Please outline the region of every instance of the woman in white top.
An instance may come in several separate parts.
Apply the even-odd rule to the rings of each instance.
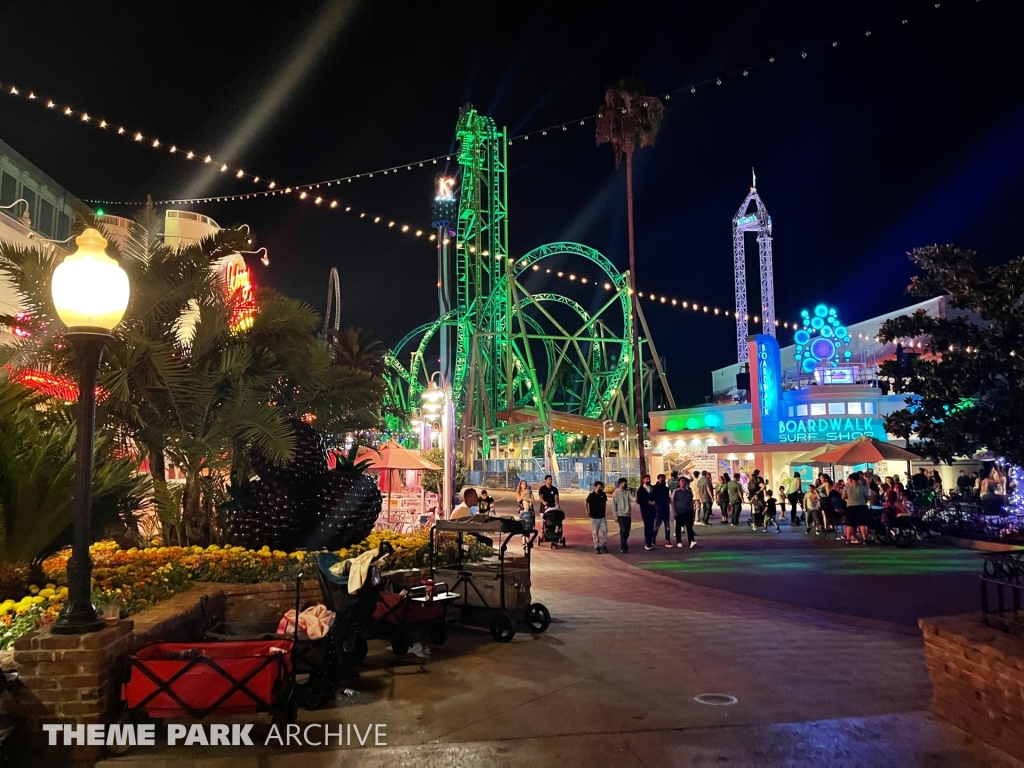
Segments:
[[[533,510],[533,504],[534,498],[532,490],[529,485],[525,480],[520,480],[515,493],[515,496],[520,510],[525,509]]]

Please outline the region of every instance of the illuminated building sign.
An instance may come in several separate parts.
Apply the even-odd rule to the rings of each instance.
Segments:
[[[820,303],[813,309],[813,314],[807,310],[802,310],[803,327],[794,334],[795,356],[796,361],[803,372],[808,373],[824,368],[836,368],[842,363],[848,363],[851,357],[850,349],[842,349],[850,346],[851,340],[847,328],[839,322],[836,310]],[[831,383],[841,383],[832,378]]]
[[[735,223],[736,227],[742,227],[751,225],[756,224],[757,220],[756,214],[750,214],[737,219]]]
[[[439,176],[436,181],[437,182],[436,197],[437,200],[450,200],[454,199],[454,190],[455,180],[453,177]]]
[[[232,255],[226,263],[224,274],[225,289],[231,309],[230,328],[235,333],[247,330],[252,327],[253,322],[257,309],[254,284],[251,272],[241,256]]]
[[[804,418],[780,420],[778,424],[779,431],[778,442],[784,443],[801,442],[848,442],[863,436],[873,437],[885,441],[887,437],[882,419],[873,417],[855,418]]]
[[[749,341],[749,357],[752,369],[751,373],[756,375],[756,386],[752,391],[752,423],[755,442],[773,443],[779,440],[779,419],[781,415],[781,358],[779,345],[775,337],[765,334],[758,334]]]

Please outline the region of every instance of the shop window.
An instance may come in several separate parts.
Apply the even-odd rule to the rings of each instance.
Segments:
[[[875,413],[875,403],[864,403],[864,413],[871,414]]]
[[[850,414],[863,414],[863,404],[859,402],[852,402],[847,404],[847,412]]]
[[[39,212],[39,220],[36,228],[40,233],[49,238],[53,237],[54,206],[48,201],[44,199],[40,201]]]
[[[789,405],[787,415],[788,413],[788,417],[792,418],[794,415],[794,407]]]
[[[808,416],[808,405],[798,405],[796,408],[796,416]]]
[[[827,409],[829,414],[846,414],[846,403],[828,403]]]
[[[822,403],[815,404],[810,404],[810,415],[815,416],[826,415],[826,404]]]
[[[0,205],[4,206],[8,206],[14,203],[17,198],[17,181],[13,176],[7,173],[3,173],[0,179]],[[17,217],[19,212],[15,208],[11,208],[3,211],[13,217]]]

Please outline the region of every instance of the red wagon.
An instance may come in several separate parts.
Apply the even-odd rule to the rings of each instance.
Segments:
[[[155,643],[142,648],[130,658],[127,681],[123,684],[122,696],[129,712],[145,714],[152,718],[170,718],[185,715],[201,720],[213,712],[229,714],[247,714],[262,711],[271,711],[275,723],[283,724],[295,721],[294,676],[292,672],[292,641],[283,639],[193,644],[179,643]]]

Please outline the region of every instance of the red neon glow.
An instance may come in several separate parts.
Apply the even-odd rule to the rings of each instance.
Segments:
[[[235,260],[231,260],[228,265],[225,280],[226,291],[231,308],[230,326],[232,331],[237,332],[248,330],[252,325],[257,309],[255,294],[255,287],[251,271],[248,267]]]

